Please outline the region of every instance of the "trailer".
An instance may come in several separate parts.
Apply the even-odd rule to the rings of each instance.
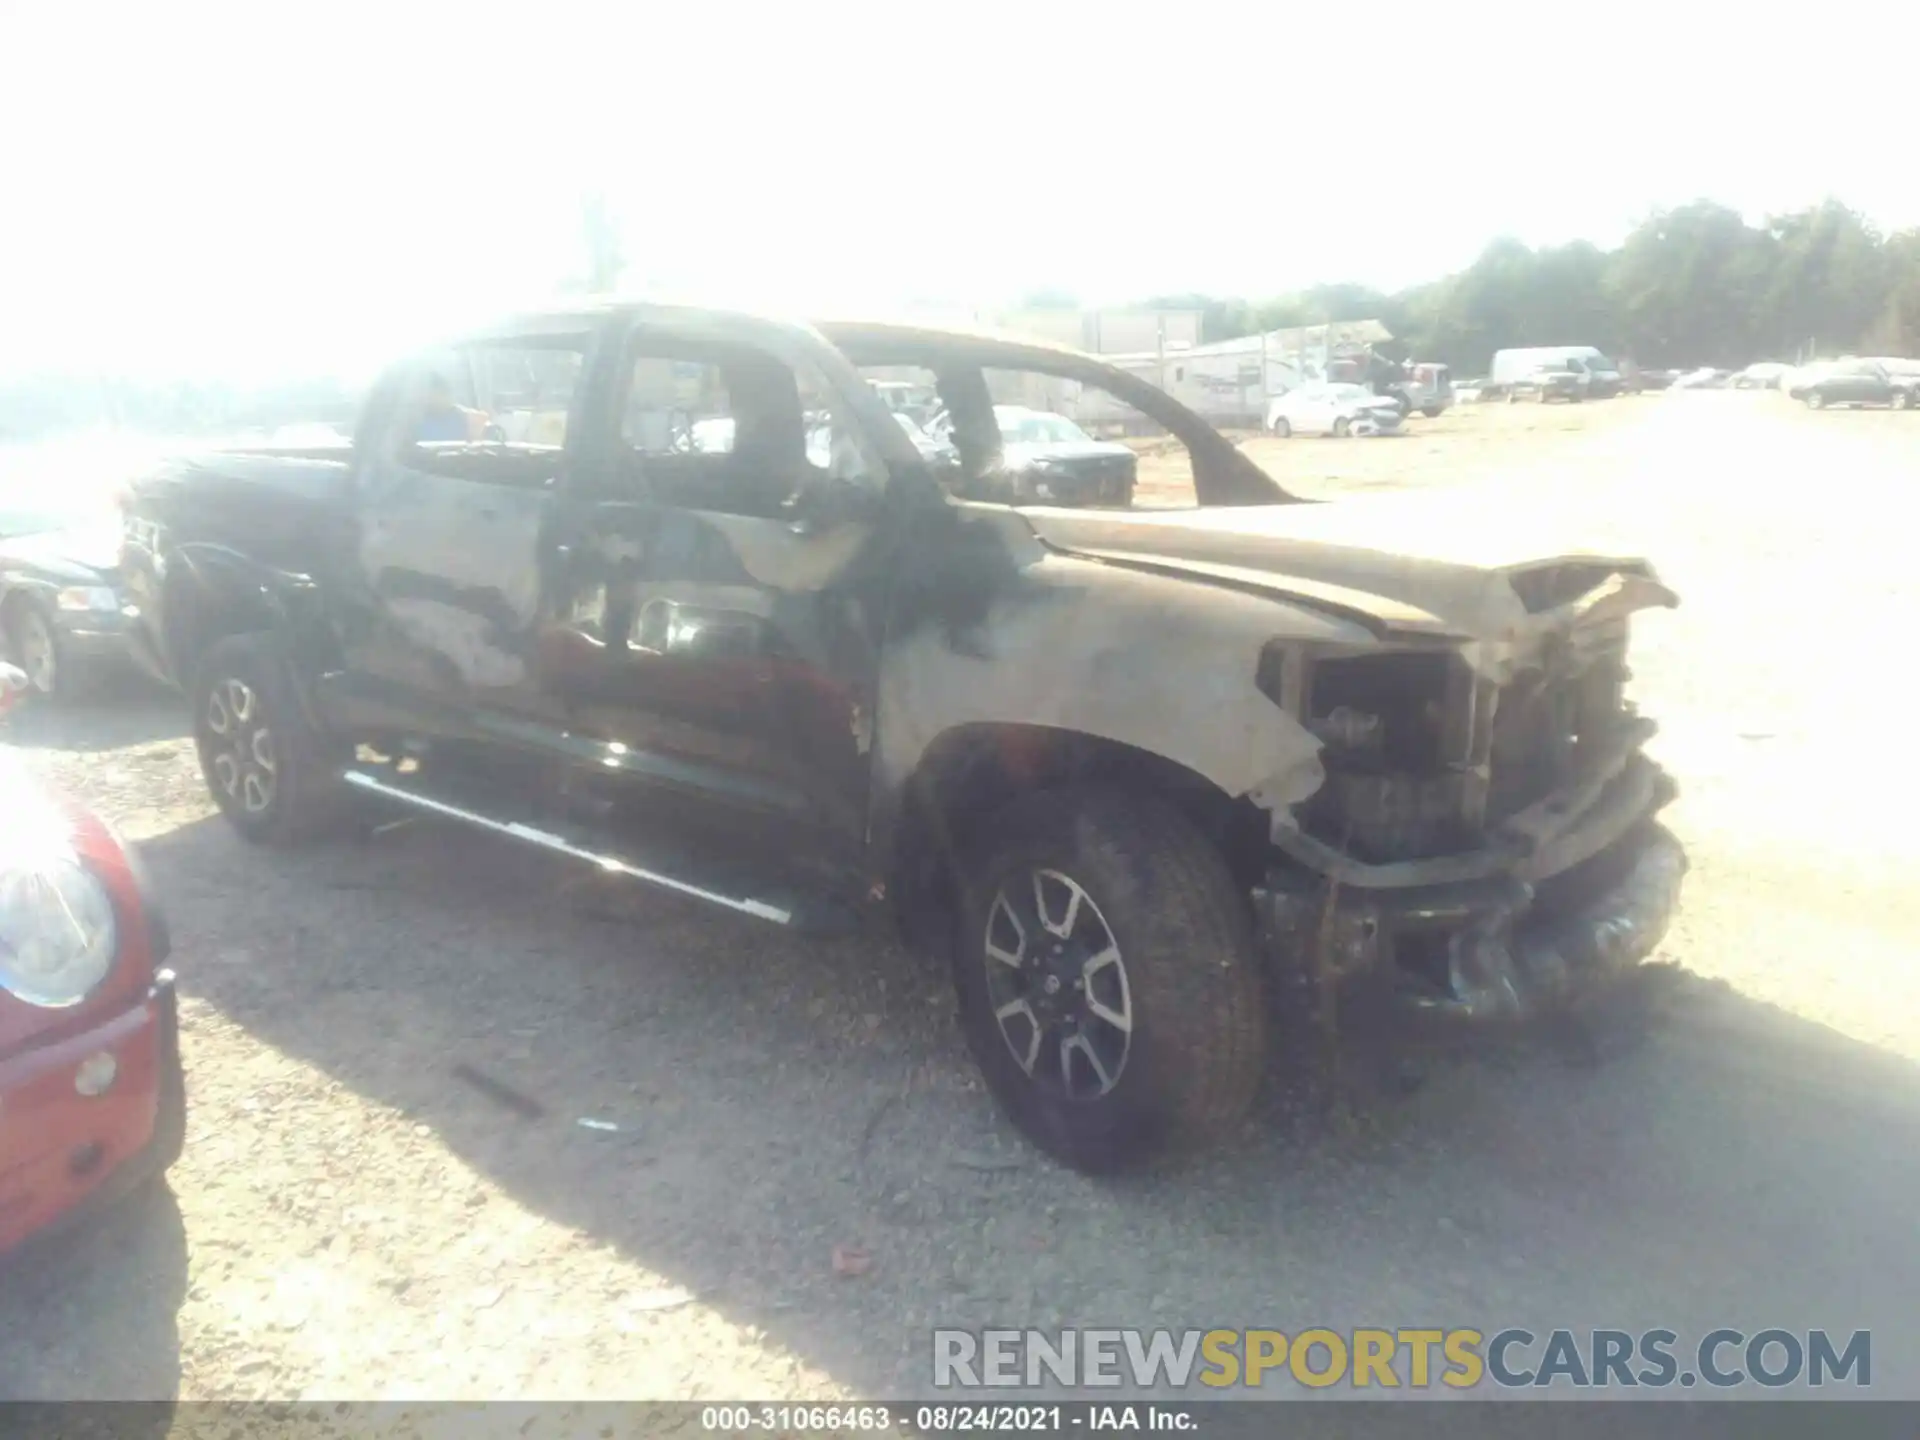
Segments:
[[[1365,355],[1369,346],[1393,338],[1378,321],[1360,321],[1271,331],[1198,346],[1101,357],[1109,363],[1143,377],[1222,428],[1260,428],[1271,400],[1309,381],[1329,379],[1342,360]],[[1076,398],[1081,410],[1073,416],[1083,424],[1124,424],[1134,412],[1103,395],[1089,390]]]

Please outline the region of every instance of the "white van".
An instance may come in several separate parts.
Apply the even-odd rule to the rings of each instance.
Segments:
[[[1583,377],[1583,391],[1586,398],[1604,398],[1618,395],[1624,386],[1617,363],[1593,346],[1558,346],[1504,349],[1494,353],[1488,376],[1490,385],[1504,388],[1512,385],[1544,366],[1563,368]]]

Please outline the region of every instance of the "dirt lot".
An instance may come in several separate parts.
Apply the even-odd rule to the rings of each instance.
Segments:
[[[1579,406],[1462,409],[1394,440],[1249,442],[1310,493],[1459,486],[1462,506],[1523,505],[1654,554],[1686,605],[1640,625],[1637,689],[1685,790],[1672,816],[1696,867],[1645,1021],[1594,1054],[1557,1046],[1441,1065],[1421,1089],[1375,1094],[1342,1126],[1298,1119],[1278,1092],[1236,1147],[1181,1173],[1097,1184],[1043,1162],[1009,1135],[973,1078],[941,978],[885,942],[803,943],[654,894],[609,890],[516,847],[423,825],[300,858],[247,848],[212,818],[171,706],[149,701],[17,724],[37,763],[140,839],[172,911],[193,1105],[188,1147],[171,1187],[7,1282],[0,1296],[0,1396],[815,1397],[920,1393],[935,1323],[1598,1326],[1874,1328],[1875,1391],[1920,1395],[1920,1257],[1912,1211],[1920,1185],[1920,842],[1910,774],[1884,748],[1915,690],[1908,645],[1920,616],[1906,516],[1920,478],[1920,417],[1801,412],[1772,396],[1700,393]],[[516,1116],[452,1073],[462,1059],[539,1101],[542,1118]],[[871,1254],[864,1275],[834,1273],[840,1245]]]

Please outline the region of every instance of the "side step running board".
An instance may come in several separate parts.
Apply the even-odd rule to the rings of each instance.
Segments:
[[[743,896],[730,895],[653,870],[616,855],[590,849],[563,836],[515,821],[502,821],[426,795],[360,770],[348,769],[341,776],[347,784],[403,804],[595,864],[608,872],[620,874],[749,916],[781,925],[792,925],[796,916],[791,908]]]

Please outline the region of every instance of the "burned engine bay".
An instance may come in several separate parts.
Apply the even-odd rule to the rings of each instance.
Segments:
[[[1457,652],[1378,653],[1323,660],[1310,669],[1306,699],[1308,727],[1321,742],[1325,783],[1303,808],[1303,828],[1356,858],[1374,863],[1422,859],[1476,847],[1487,831],[1576,778],[1632,724],[1633,712],[1624,702],[1626,621],[1611,625],[1576,669],[1556,655],[1519,671],[1504,686],[1477,675]]]
[[[1265,923],[1335,973],[1384,972],[1427,1005],[1475,1014],[1517,1014],[1617,960],[1644,956],[1660,938],[1686,865],[1684,854],[1652,818],[1677,792],[1670,778],[1640,752],[1656,728],[1627,701],[1629,613],[1647,605],[1672,605],[1676,598],[1647,573],[1569,576],[1592,587],[1548,610],[1516,583],[1534,621],[1497,653],[1474,647],[1413,646],[1311,657],[1296,687],[1298,714],[1319,743],[1320,784],[1289,811],[1275,811],[1272,839],[1301,868],[1272,875],[1258,894]]]

